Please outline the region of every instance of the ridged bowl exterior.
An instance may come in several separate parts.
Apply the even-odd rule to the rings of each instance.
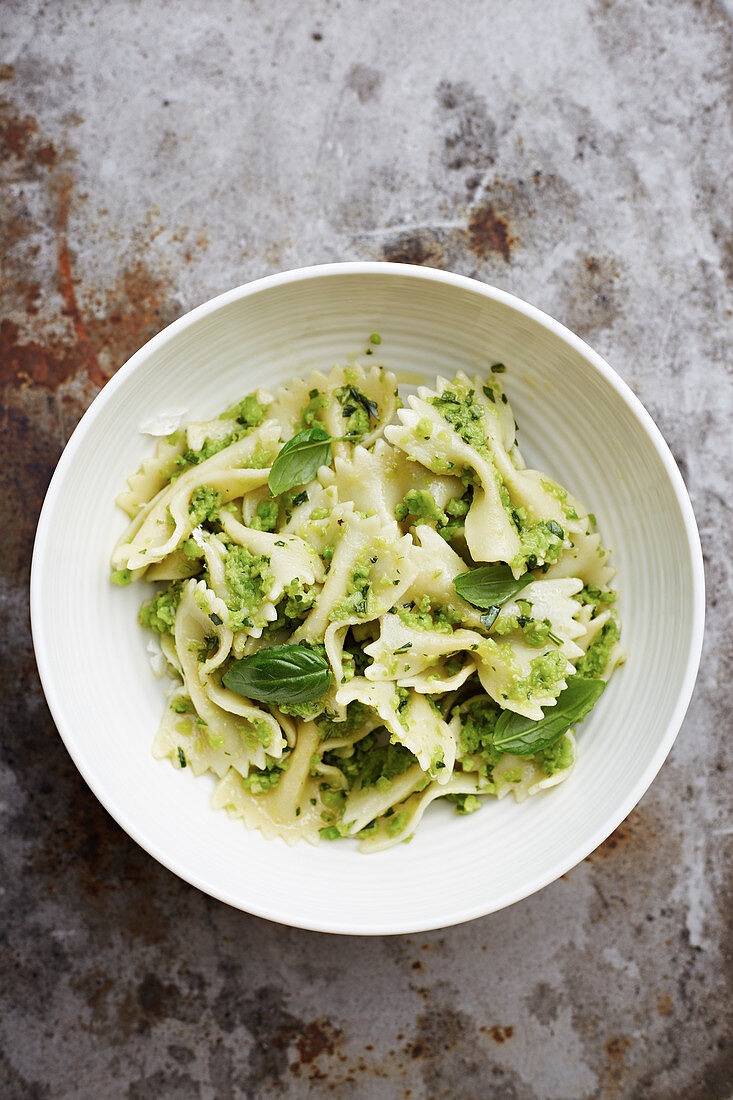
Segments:
[[[33,559],[31,613],[38,665],[53,717],[73,759],[99,800],[138,843],[182,878],[236,907],[283,923],[327,931],[366,934],[409,932],[454,924],[498,909],[532,893],[565,872],[601,843],[637,803],[666,757],[685,714],[698,666],[703,630],[703,577],[699,538],[683,481],[658,430],[633,394],[602,359],[561,325],[510,295],[462,277],[398,264],[352,263],[287,272],[233,290],[196,309],[150,341],[111,380],[86,413],[59,462],[40,519]],[[109,583],[109,554],[126,521],[113,499],[154,441],[137,433],[141,423],[156,414],[187,409],[189,419],[213,415],[254,388],[360,355],[374,330],[383,338],[372,359],[417,381],[461,370],[484,375],[495,360],[508,366],[503,380],[515,411],[524,458],[564,484],[596,514],[603,539],[612,548],[628,659],[579,733],[579,761],[569,781],[520,805],[490,800],[474,815],[458,818],[448,805],[433,804],[412,842],[368,858],[347,842],[289,847],[279,840],[267,841],[208,806],[213,784],[154,760],[149,749],[163,708],[163,690],[151,674],[143,632],[136,622],[142,587],[116,588]]]

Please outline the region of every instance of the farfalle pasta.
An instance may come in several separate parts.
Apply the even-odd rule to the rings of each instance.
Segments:
[[[363,851],[375,852],[409,839],[432,801],[445,798],[461,815],[477,810],[487,796],[523,799],[567,779],[577,756],[573,729],[595,703],[612,672],[623,661],[611,568],[592,514],[549,475],[527,468],[517,445],[514,416],[501,384],[504,367],[496,363],[483,377],[442,379],[400,402],[396,377],[379,366],[337,366],[280,387],[274,395],[257,390],[213,419],[192,423],[160,442],[116,500],[131,522],[112,553],[112,580],[122,586],[143,579],[159,586],[142,604],[139,620],[159,642],[154,665],[168,677],[166,709],[153,745],[153,755],[218,780],[212,804],[268,837],[287,841],[357,838]]]

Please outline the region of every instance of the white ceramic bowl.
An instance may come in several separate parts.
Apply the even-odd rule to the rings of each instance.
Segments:
[[[542,888],[584,858],[623,820],[646,790],[672,746],[689,701],[699,661],[704,621],[703,569],[698,533],[683,481],[662,436],[635,396],[604,361],[565,327],[509,294],[457,275],[395,264],[349,263],[286,272],[234,289],[197,308],[152,339],[111,379],[80,422],[54,473],[39,522],[32,567],[31,614],[37,661],[49,706],[70,754],[94,793],[125,830],[154,857],[190,883],[233,906],[287,924],[325,931],[360,934],[404,933],[450,925],[495,911]],[[208,805],[214,783],[152,759],[150,747],[163,707],[163,689],[150,672],[144,631],[135,622],[142,588],[115,589],[109,582],[109,554],[126,521],[113,498],[154,442],[137,431],[153,415],[186,408],[191,418],[213,415],[252,389],[357,355],[373,330],[383,335],[377,358],[389,368],[429,379],[461,369],[471,374],[500,359],[508,366],[504,381],[518,420],[524,457],[569,487],[596,514],[605,541],[614,550],[624,644],[630,656],[579,733],[579,761],[569,781],[524,803],[487,801],[477,814],[458,818],[448,804],[434,803],[410,844],[365,857],[348,841],[290,848],[279,840],[267,841]]]

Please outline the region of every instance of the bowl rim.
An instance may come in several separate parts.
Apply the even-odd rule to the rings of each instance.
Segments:
[[[241,911],[285,925],[318,932],[360,935],[409,934],[452,926],[504,909],[543,889],[586,858],[622,823],[646,792],[670,752],[688,709],[700,664],[705,622],[705,582],[701,543],[692,505],[679,468],[659,428],[627,383],[586,342],[550,315],[511,293],[463,275],[423,266],[377,261],[348,261],[295,268],[259,278],[221,293],[190,310],[151,338],[118,369],[91,403],[68,440],[49,483],[36,530],[30,574],[30,613],[33,644],[41,683],[55,726],[83,779],[110,815],[140,847],[181,879],[209,895]],[[450,914],[416,923],[404,918],[365,928],[335,917],[315,923],[298,919],[298,915],[263,903],[244,903],[231,893],[184,868],[180,861],[146,838],[115,798],[114,790],[85,765],[83,746],[77,744],[72,721],[67,717],[55,677],[40,598],[44,548],[51,530],[54,506],[72,462],[97,416],[132,374],[154,353],[199,321],[231,303],[286,284],[342,276],[389,275],[452,286],[506,305],[542,326],[576,351],[615,391],[640,424],[660,458],[675,495],[684,524],[692,576],[692,622],[688,657],[672,715],[652,758],[614,812],[566,856],[526,884],[507,891],[494,904],[476,903]]]

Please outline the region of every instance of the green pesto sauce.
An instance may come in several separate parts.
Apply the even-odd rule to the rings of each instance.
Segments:
[[[277,785],[288,765],[289,759],[272,761],[266,770],[252,769],[247,776],[242,778],[242,786],[254,795],[261,795],[271,790]]]
[[[559,686],[564,677],[567,664],[565,658],[558,651],[551,651],[533,659],[530,663],[531,671],[529,676],[515,680],[509,690],[508,697],[517,702],[525,701],[539,694],[549,693],[556,696],[559,691]]]
[[[353,617],[366,617],[369,610],[371,595],[371,589],[370,572],[372,563],[369,557],[365,556],[357,561],[348,584],[345,597],[334,606],[328,616],[331,621],[347,619]]]
[[[377,420],[378,412],[376,404],[354,385],[350,384],[334,390],[334,394],[342,409],[342,416],[345,422],[345,429],[344,434],[353,437],[353,441],[357,442],[371,431],[371,417]]]
[[[242,779],[242,784],[248,791],[254,795],[260,795],[265,793],[275,787],[279,781],[281,774],[279,771],[266,772],[255,770]]]
[[[214,651],[218,643],[218,639],[216,635],[212,635],[204,638],[202,642],[198,647],[194,644],[197,654],[197,659],[199,663],[203,663],[207,661]],[[197,721],[201,721],[199,718]]]
[[[534,648],[542,648],[549,640],[557,644],[556,636],[552,634],[552,624],[549,619],[537,620],[531,616],[531,604],[527,601],[520,598],[517,602],[519,610],[517,614],[508,615],[500,614],[491,628],[494,633],[502,636],[517,630],[522,630],[526,644]]]
[[[571,742],[567,736],[563,736],[550,747],[534,755],[532,759],[546,774],[550,776],[569,767],[573,761],[573,751]]]
[[[230,595],[226,602],[231,614],[231,626],[234,631],[253,625],[254,618],[260,609],[273,578],[269,568],[269,559],[262,556],[256,556],[243,547],[236,545],[229,548],[225,564],[225,578]]]
[[[255,425],[248,425],[244,423],[242,427],[218,440],[205,440],[204,445],[197,451],[187,448],[175,460],[175,469],[170,479],[172,481],[191,468],[207,460],[233,444],[246,437]],[[251,460],[246,464],[246,468],[262,469],[271,465],[272,457],[258,442]],[[264,416],[264,406],[258,406],[262,411]],[[222,418],[228,418],[228,414],[222,414]]]
[[[462,766],[465,771],[478,772],[482,779],[490,781],[493,767],[501,760],[503,754],[493,747],[492,740],[493,732],[501,710],[492,700],[485,696],[479,696],[470,700],[461,716],[461,726],[459,747]]]
[[[445,674],[449,677],[458,673],[464,665],[464,652],[457,652],[457,653],[449,655],[445,657],[443,666]]]
[[[353,756],[345,759],[334,758],[333,762],[339,767],[351,784],[359,784],[362,789],[375,788],[385,790],[389,788],[394,780],[417,761],[410,751],[400,744],[376,745],[376,734],[369,734],[355,744]],[[324,759],[331,754],[325,754]]]
[[[252,455],[249,460],[240,464],[242,468],[255,469],[264,469],[270,467],[274,460],[274,456],[272,452],[264,447],[261,442],[257,441]]]
[[[482,404],[476,399],[475,391],[455,382],[452,389],[448,389],[431,399],[431,403],[445,420],[455,429],[465,443],[473,447],[484,456],[491,457],[482,426],[484,411]]]
[[[564,531],[558,527],[560,534],[552,526],[554,521],[541,521],[532,525],[524,507],[513,509],[510,504],[507,509],[518,530],[521,549],[510,564],[515,569],[524,566],[528,569],[532,569],[539,565],[553,563],[561,557],[563,552]],[[502,502],[507,506],[502,496]]]
[[[255,749],[260,745],[266,747],[270,744],[271,734],[270,726],[262,719],[251,719],[251,724],[252,728],[245,728],[243,732],[245,743],[250,749]],[[268,768],[275,767],[282,767],[287,766],[281,761],[277,761],[268,757]]]
[[[321,420],[320,413],[328,407],[329,401],[328,394],[321,393],[318,389],[314,389],[309,392],[309,402],[301,409],[300,426],[303,428],[311,427]]]
[[[470,507],[472,492],[472,488],[464,498],[453,498],[447,502],[445,511],[439,508],[433,496],[429,491],[413,489],[409,491],[395,510],[396,518],[401,522],[417,523],[416,522],[434,523],[436,530],[446,541],[450,541],[456,534],[463,530],[465,517]]]
[[[184,555],[191,560],[198,559],[202,559],[204,556],[204,551],[194,540],[189,538],[184,542],[182,547]]]
[[[306,721],[313,719],[323,712],[325,703],[318,701],[313,702],[295,703],[282,703],[278,704],[279,708],[283,713],[300,718]]]
[[[598,678],[602,676],[607,666],[612,647],[619,640],[620,632],[616,620],[610,619],[603,627],[598,635],[576,666],[576,671],[578,675],[589,678]]]
[[[452,794],[443,796],[446,800],[455,804],[455,813],[461,815],[466,815],[475,812],[481,808],[481,801],[475,794]]]
[[[252,519],[250,525],[253,529],[268,532],[272,532],[276,531],[279,517],[279,502],[276,500],[262,501],[258,503],[255,516]]]
[[[574,598],[582,604],[594,606],[597,610],[603,605],[613,604],[617,598],[617,594],[614,590],[608,589],[602,589],[593,585],[586,585]]]
[[[175,621],[175,615],[181,598],[183,585],[181,581],[172,581],[168,586],[151,600],[144,603],[139,611],[139,622],[145,627],[159,634],[173,633]]]
[[[189,469],[207,460],[227,447],[245,437],[250,429],[242,428],[220,439],[214,440],[207,439],[199,450],[194,451],[187,447],[182,454],[176,457],[176,470],[170,479],[173,480]]]
[[[316,720],[316,724],[321,734],[322,741],[343,737],[364,725],[370,714],[370,708],[360,701],[356,700],[348,704],[346,711],[346,720],[339,722],[335,721],[327,714],[323,714]]]
[[[424,490],[413,489],[408,492],[395,510],[396,518],[401,522],[412,516],[418,520],[436,523],[446,518],[444,512],[438,507],[432,494]]]
[[[396,608],[395,612],[405,625],[417,630],[433,630],[443,633],[452,633],[454,625],[460,621],[460,615],[447,608],[438,607],[433,608],[428,597],[423,595],[420,600],[411,605],[403,605]]]
[[[315,603],[317,596],[317,592],[306,588],[298,578],[286,584],[283,595],[276,607],[277,619],[264,625],[263,632],[263,637],[270,637],[278,635],[281,630],[286,629],[292,632],[296,625],[302,621]]]
[[[192,493],[189,506],[189,515],[193,526],[197,526],[205,521],[215,520],[218,516],[223,500],[222,493],[207,485],[203,485],[196,488]]]
[[[349,632],[345,641],[342,653],[342,664],[343,670],[342,683],[346,683],[356,675],[362,675],[371,662],[371,658],[364,653],[362,645],[352,639]]]
[[[285,617],[291,620],[302,620],[315,603],[317,596],[317,591],[307,591],[300,579],[297,578],[287,584],[284,589],[285,601],[282,611]]]
[[[436,775],[441,771],[445,769],[444,752],[441,748],[436,748],[432,755],[429,771],[431,775]],[[432,704],[432,701],[428,695],[428,699]]]
[[[555,562],[561,556],[563,548],[563,538],[554,533],[545,521],[533,525],[523,508],[513,508],[509,494],[499,475],[495,470],[496,482],[502,504],[517,528],[520,538],[520,550],[510,564],[514,569],[524,568],[531,569],[540,564]],[[475,390],[455,382],[452,387],[431,399],[431,403],[445,420],[458,432],[462,440],[491,462],[492,456],[483,428],[484,406],[476,398]],[[497,382],[490,380],[484,387],[485,396],[496,404],[496,396],[501,393]]]
[[[396,837],[408,825],[409,817],[407,811],[401,811],[386,820],[385,828],[388,836],[392,838]]]
[[[259,403],[255,395],[251,393],[241,401],[228,409],[220,415],[220,419],[234,419],[247,428],[252,428],[260,425],[264,418],[267,407]]]
[[[540,483],[542,488],[551,495],[555,497],[562,505],[567,499],[567,491],[556,483],[548,479],[542,479]]]
[[[196,712],[192,702],[188,697],[179,696],[170,701],[170,706],[171,710],[178,714],[190,714]]]
[[[553,481],[547,479],[540,482],[542,488],[547,492],[556,497],[560,504],[563,512],[567,519],[574,520],[580,519],[577,512],[567,501],[568,494],[566,490]]]
[[[346,801],[346,793],[342,790],[337,790],[326,788],[321,791],[321,800],[324,806],[333,811],[338,812],[342,810]]]

